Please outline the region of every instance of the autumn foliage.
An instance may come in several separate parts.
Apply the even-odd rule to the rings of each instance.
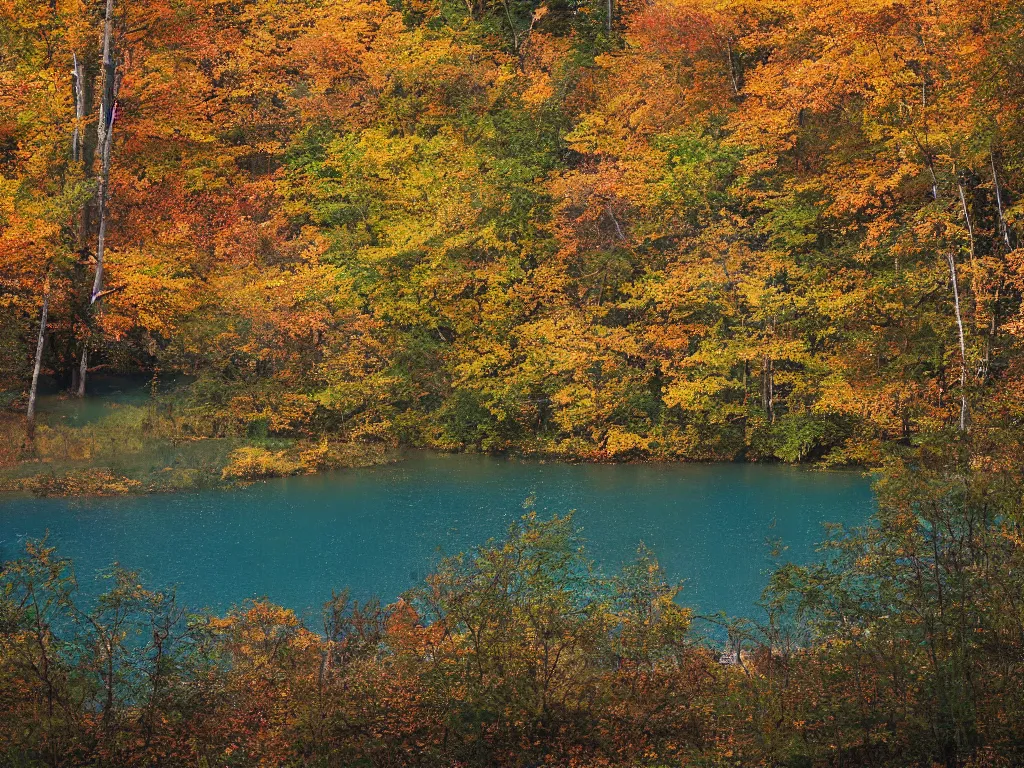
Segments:
[[[219,616],[193,613],[117,568],[98,602],[81,598],[70,565],[41,542],[0,572],[0,763],[13,765],[916,766],[1010,766],[1024,763],[1019,432],[1024,391],[1022,230],[1024,9],[1017,0],[850,0],[462,0],[0,0],[0,464],[63,458],[91,465],[81,474],[26,479],[34,492],[132,492],[150,486],[108,470],[105,457],[153,442],[218,444],[212,457],[176,471],[181,485],[207,475],[233,482],[376,459],[397,444],[601,460],[746,459],[889,465],[874,525],[834,534],[819,565],[776,573],[759,621],[718,621],[736,663],[721,665],[647,551],[617,576],[601,575],[581,553],[568,522],[528,519],[504,540],[443,562],[425,584],[391,606],[335,595],[314,627],[284,608],[256,601]],[[173,396],[84,429],[33,425],[36,374],[75,394],[105,371],[185,382]]]
[[[1023,188],[1020,114],[1021,8],[1011,0],[905,4],[889,2],[622,2],[293,0],[116,0],[112,18],[117,83],[102,298],[91,303],[98,223],[97,113],[106,77],[100,63],[105,9],[99,3],[17,1],[0,8],[0,374],[10,390],[28,391],[44,296],[50,311],[41,374],[75,391],[83,351],[90,370],[190,376],[191,435],[216,438],[258,431],[273,436],[599,458],[768,458],[877,463],[888,448],[943,429],[984,430],[1018,417],[1021,386],[1019,192]],[[85,110],[76,120],[78,64]]]

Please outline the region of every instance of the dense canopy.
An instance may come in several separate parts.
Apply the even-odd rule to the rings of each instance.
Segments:
[[[875,462],[888,445],[946,428],[980,431],[1018,418],[1022,379],[1018,194],[1024,187],[1021,111],[1022,6],[1014,0],[945,0],[940,3],[701,0],[608,1],[492,0],[111,0],[8,0],[0,11],[0,385],[13,392],[29,391],[44,299],[49,320],[39,368],[73,392],[98,371],[186,376],[196,437],[240,434],[535,453],[584,458],[767,458]],[[105,253],[97,254],[100,222],[105,222]]]

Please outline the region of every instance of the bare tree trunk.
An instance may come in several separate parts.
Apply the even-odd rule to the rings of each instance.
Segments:
[[[99,229],[97,247],[95,276],[90,303],[94,303],[102,290],[107,212],[113,131],[119,78],[113,58],[112,45],[114,14],[114,0],[106,0],[103,48],[103,90],[97,130],[97,142],[101,152],[101,170],[98,189]]]
[[[733,54],[731,46],[731,37],[726,37],[726,52],[729,68],[730,79],[734,95],[738,96],[740,92],[739,81],[736,74],[735,65],[733,59]]]
[[[976,326],[978,322],[978,311],[980,302],[978,288],[981,283],[977,271],[975,240],[975,235],[966,200],[965,192],[956,164],[954,163],[953,172],[969,238],[969,250],[971,277],[970,284],[972,289],[973,311],[973,318]]]
[[[90,297],[90,308],[94,307],[103,294],[103,279],[107,217],[107,203],[109,196],[109,180],[114,120],[116,116],[116,100],[119,84],[119,78],[113,57],[112,44],[114,20],[114,0],[106,0],[103,43],[103,89],[97,129],[97,142],[101,155],[101,169],[97,194],[99,221],[95,274]],[[90,332],[84,338],[80,366],[77,396],[84,397],[88,366]],[[92,316],[98,312],[99,306],[91,309]]]
[[[73,82],[73,92],[75,100],[75,122],[72,140],[72,159],[78,161],[82,160],[84,156],[84,122],[86,110],[86,99],[85,70],[84,63],[79,60],[76,53],[73,53],[73,68],[72,72]]]
[[[29,444],[34,440],[36,423],[35,422],[38,387],[47,330],[50,295],[50,269],[47,268],[43,292],[41,316],[26,418],[26,434]],[[75,119],[72,136],[71,155],[73,161],[80,162],[84,160],[85,154],[84,125],[87,98],[84,63],[73,52],[72,87],[75,109]],[[79,222],[78,240],[81,247],[85,239],[87,224],[85,214]]]
[[[79,59],[77,54],[73,53],[73,77],[72,81],[75,106],[75,122],[72,140],[72,161],[85,163],[86,158],[85,121],[88,110],[87,97],[86,70],[84,62]],[[80,251],[86,247],[89,231],[89,206],[87,202],[82,206],[79,217],[76,248]],[[88,168],[84,169],[88,174]]]
[[[607,33],[610,39],[612,34],[613,22],[613,0],[607,0]]]
[[[47,274],[44,286],[43,299],[40,324],[38,333],[36,350],[26,418],[26,439],[30,444],[34,441],[35,429],[36,402],[47,328],[50,294],[50,287],[49,272]]]
[[[997,205],[1000,233],[1008,249],[1013,250],[1010,239],[1009,230],[1005,218],[1001,190],[994,160],[994,154],[990,153],[990,161]]]
[[[967,368],[965,339],[956,269],[955,253],[951,250],[947,254],[947,260],[949,267],[953,291],[955,314],[958,331],[959,345],[961,357],[960,386],[961,406],[959,424],[959,432],[967,432],[968,413],[966,393]]]
[[[766,354],[763,358],[762,369],[762,404],[763,408],[768,414],[770,423],[775,423],[774,398],[774,366],[772,358]]]
[[[510,28],[510,31],[512,36],[513,48],[518,56],[520,48],[520,43],[513,19],[512,18],[507,0],[503,0],[503,5]]]
[[[86,111],[86,96],[85,67],[83,62],[78,59],[77,54],[73,54],[73,83],[76,113],[75,125],[72,140],[72,156],[74,161],[83,161],[85,156],[84,123]],[[80,249],[85,247],[88,234],[88,203],[82,207],[78,228],[78,245]],[[76,394],[80,397],[84,396],[84,378],[80,373]],[[87,349],[88,339],[83,341],[82,367],[87,367]]]
[[[931,179],[932,194],[933,200],[937,201],[939,198],[939,189],[938,180],[935,173],[933,164],[930,157],[926,158],[926,166],[929,172]]]
[[[77,384],[76,396],[82,398],[85,396],[86,378],[88,367],[88,345],[89,341],[88,336],[83,340],[83,347],[80,360],[79,374]]]

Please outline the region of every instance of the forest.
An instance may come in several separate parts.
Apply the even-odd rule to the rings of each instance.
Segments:
[[[35,410],[35,380],[80,397],[97,375],[139,373],[167,383],[165,403],[116,426],[183,444],[209,438],[265,441],[234,457],[237,475],[302,471],[399,445],[595,460],[772,460],[877,466],[937,433],[995,435],[1019,422],[1022,403],[1020,193],[1024,188],[1021,112],[1022,8],[1010,0],[811,2],[807,0],[535,0],[52,0],[8,0],[0,6],[0,390],[6,390],[4,461],[47,460],[55,434]]]

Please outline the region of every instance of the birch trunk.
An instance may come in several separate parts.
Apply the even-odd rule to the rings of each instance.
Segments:
[[[73,53],[73,92],[75,103],[75,122],[72,140],[72,160],[81,161],[84,157],[84,124],[86,109],[85,67],[83,62],[78,59],[77,54]]]
[[[736,74],[731,45],[731,37],[726,37],[726,50],[731,84],[735,96],[738,96],[740,92],[739,85],[739,81]]]
[[[965,337],[961,309],[955,259],[955,254],[951,251],[946,254],[949,267],[953,292],[955,315],[958,331],[959,344],[961,359],[960,382],[960,392],[961,404],[959,424],[959,431],[963,433],[967,431],[968,413],[966,393],[967,367]]]
[[[85,164],[86,154],[85,120],[89,110],[87,102],[88,97],[86,79],[86,70],[84,62],[79,59],[76,53],[73,53],[73,60],[72,81],[75,106],[75,121],[72,140],[72,160]],[[89,204],[84,204],[81,209],[79,217],[76,248],[80,251],[86,247],[89,231]],[[88,173],[87,166],[84,171]]]
[[[113,57],[114,0],[106,0],[103,42],[103,88],[97,128],[97,145],[101,154],[101,168],[97,195],[99,223],[95,272],[90,298],[90,314],[95,315],[99,308],[97,303],[102,297],[104,263],[107,222],[107,203],[109,196],[109,179],[113,132],[114,112],[119,81]],[[83,344],[79,374],[77,396],[84,397],[87,377],[90,335],[88,331]]]
[[[961,204],[961,208],[969,238],[970,276],[970,284],[972,289],[973,309],[973,320],[976,326],[978,321],[979,304],[984,303],[979,298],[979,287],[980,283],[977,272],[975,241],[975,234],[966,199],[965,191],[955,163],[952,170],[956,182],[958,194]]]
[[[50,287],[49,274],[44,284],[44,289],[40,324],[38,333],[36,350],[26,418],[26,438],[29,444],[34,441],[36,406],[38,387],[47,330],[49,302],[50,298]]]
[[[765,355],[762,362],[762,405],[769,417],[770,424],[775,422],[774,401],[774,364],[771,356]]]
[[[1009,230],[1005,217],[1001,190],[994,160],[994,155],[990,152],[990,161],[997,205],[999,224],[999,230],[1002,237],[1008,250],[1013,251],[1010,239]]]

